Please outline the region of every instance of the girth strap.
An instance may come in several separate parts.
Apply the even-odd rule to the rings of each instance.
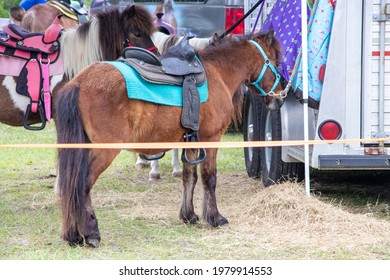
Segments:
[[[46,119],[50,124],[51,116],[51,99],[50,84],[50,80],[49,69],[50,61],[46,62],[48,63],[41,62],[42,72],[42,77],[43,81],[42,92],[42,97],[44,102],[44,106]]]

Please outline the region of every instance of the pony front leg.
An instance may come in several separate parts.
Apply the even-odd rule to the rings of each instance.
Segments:
[[[180,212],[180,217],[183,222],[187,224],[195,224],[199,222],[199,217],[194,213],[193,198],[194,190],[198,179],[197,170],[197,166],[188,164],[189,163],[183,163],[183,191],[182,202]],[[190,156],[193,154],[195,159],[195,154],[191,150],[187,150],[187,155]]]
[[[219,212],[217,207],[216,194],[215,194],[217,178],[216,177],[216,163],[217,149],[206,149],[207,157],[205,161],[201,165],[201,175],[203,186],[204,191],[203,204],[203,217],[206,222],[213,227],[222,226],[228,224],[228,220],[222,216]]]

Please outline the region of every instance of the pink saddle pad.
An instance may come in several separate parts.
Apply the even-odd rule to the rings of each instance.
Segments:
[[[8,56],[4,55],[0,55],[0,75],[11,76],[19,76],[20,73],[23,67],[26,63],[26,60],[18,58]],[[63,59],[61,53],[59,57],[56,61],[56,62],[49,65],[49,74],[50,76],[63,74]]]

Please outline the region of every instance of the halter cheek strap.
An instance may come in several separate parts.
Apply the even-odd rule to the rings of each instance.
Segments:
[[[265,62],[257,80],[250,83],[253,85],[259,90],[261,96],[265,96],[269,95],[271,96],[275,95],[274,90],[277,86],[279,83],[280,79],[280,75],[277,70],[276,68],[271,62],[267,56],[263,49],[256,41],[252,40],[250,40],[251,43],[254,44],[263,56]],[[259,84],[261,80],[262,80],[267,69],[269,67],[275,76],[275,81],[270,91],[267,93],[263,90]]]

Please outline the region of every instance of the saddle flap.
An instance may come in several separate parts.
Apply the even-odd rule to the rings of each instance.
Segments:
[[[39,94],[42,87],[42,72],[40,63],[37,60],[33,59],[27,61],[22,70],[20,74],[17,82],[16,91],[20,94],[29,97],[34,101],[37,101],[39,98]]]
[[[183,104],[181,118],[181,123],[183,127],[190,129],[194,131],[198,131],[200,124],[200,96],[194,81],[194,77],[191,76],[187,76],[184,81],[182,86]]]

